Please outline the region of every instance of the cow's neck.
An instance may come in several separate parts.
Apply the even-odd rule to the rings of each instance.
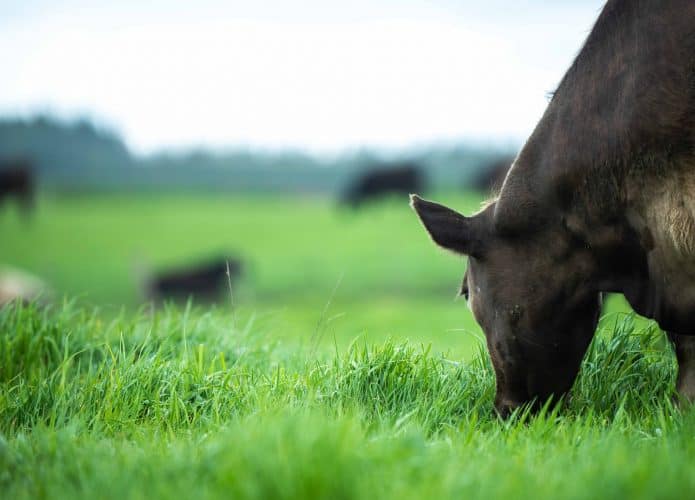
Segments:
[[[605,183],[587,190],[591,172],[624,156],[630,144],[624,139],[623,123],[618,123],[622,114],[619,104],[615,102],[616,91],[629,77],[629,70],[623,57],[625,41],[618,36],[609,36],[611,24],[618,24],[613,11],[619,2],[608,2],[583,48],[556,91],[544,115],[517,158],[505,181],[499,199],[496,218],[501,227],[507,227],[543,225],[558,207],[566,210],[579,204],[590,210],[594,202],[616,198],[616,184]],[[621,22],[631,24],[635,22],[629,8]],[[609,195],[602,198],[596,193],[597,188]],[[617,175],[621,171],[611,167]]]
[[[658,2],[636,2],[632,0],[611,0],[606,5],[581,51],[560,84],[544,115],[511,169],[500,194],[497,219],[502,226],[530,226],[546,222],[552,209],[576,209],[603,219],[620,213],[629,195],[629,174],[656,176],[660,166],[692,147],[695,133],[677,136],[695,121],[692,85],[695,68],[695,30],[691,22],[695,17],[695,3],[690,0],[665,0]]]
[[[603,260],[601,265],[611,269],[609,275],[601,276],[607,288],[625,292],[638,311],[653,317],[676,317],[666,309],[695,309],[695,255],[695,100],[693,96],[695,69],[695,31],[691,25],[695,15],[695,3],[690,0],[667,0],[660,2],[640,2],[615,0],[608,2],[582,50],[560,84],[543,117],[509,172],[496,206],[495,220],[499,230],[521,231],[540,230],[557,224],[560,218],[572,220]],[[620,262],[619,256],[629,251],[628,266],[610,267]],[[672,291],[680,288],[683,300],[668,295],[666,281]],[[695,325],[695,316],[685,318]]]

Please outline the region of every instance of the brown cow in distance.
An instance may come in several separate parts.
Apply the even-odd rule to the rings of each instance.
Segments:
[[[229,286],[238,279],[242,271],[242,264],[239,259],[220,257],[158,272],[148,278],[145,283],[145,292],[147,299],[157,302],[162,302],[167,300],[176,301],[184,301],[191,299],[201,302],[213,302],[229,292]]]
[[[469,257],[462,291],[484,332],[497,378],[496,410],[503,415],[530,401],[535,408],[550,397],[557,398],[570,390],[596,326],[603,292],[623,293],[637,313],[655,319],[674,341],[679,368],[677,388],[685,398],[695,399],[695,135],[695,2],[691,0],[663,0],[655,1],[611,0],[606,3],[585,44],[558,87],[543,116],[508,173],[498,197],[478,213],[468,218],[446,207],[412,196],[412,205],[436,244]]]
[[[398,163],[375,166],[365,171],[354,180],[343,195],[342,202],[356,208],[368,201],[379,199],[391,195],[401,195],[405,197],[412,192],[419,192],[426,188],[422,169],[418,164],[411,162]]]
[[[19,205],[25,214],[29,214],[34,207],[35,185],[35,181],[34,174],[31,162],[25,159],[0,160],[0,205],[8,199],[13,198]]]

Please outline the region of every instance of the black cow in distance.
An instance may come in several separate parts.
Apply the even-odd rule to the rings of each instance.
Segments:
[[[147,299],[156,302],[161,302],[169,300],[179,302],[191,299],[201,302],[214,302],[220,299],[225,293],[229,293],[229,286],[237,280],[242,275],[242,262],[236,258],[220,257],[189,265],[157,272],[145,280],[145,294]]]
[[[424,176],[421,166],[413,162],[402,162],[404,163],[382,165],[376,166],[362,172],[349,186],[343,195],[342,200],[343,204],[356,208],[369,201],[383,198],[390,195],[401,195],[406,196],[414,192],[424,191],[426,187]]]
[[[19,206],[26,216],[33,210],[35,198],[35,179],[34,170],[31,162],[26,159],[6,159],[0,161],[0,206],[7,200],[13,199]]]

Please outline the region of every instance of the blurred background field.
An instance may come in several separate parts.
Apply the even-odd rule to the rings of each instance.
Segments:
[[[408,205],[407,199],[393,198],[357,211],[339,206],[328,196],[299,197],[275,195],[256,196],[235,194],[161,194],[42,195],[30,225],[18,214],[8,210],[0,215],[0,232],[5,238],[0,250],[0,262],[13,264],[44,278],[56,296],[78,297],[80,302],[99,306],[104,314],[113,315],[123,307],[134,312],[145,300],[141,293],[145,274],[167,266],[180,265],[204,255],[237,255],[245,265],[243,276],[234,282],[231,293],[224,292],[216,307],[235,310],[241,319],[254,315],[257,323],[266,324],[285,341],[308,342],[319,333],[323,347],[331,347],[335,340],[341,348],[357,336],[373,342],[388,337],[433,344],[437,351],[450,351],[457,356],[469,354],[481,335],[463,300],[454,301],[465,268],[464,259],[434,249]],[[442,194],[437,197],[467,212],[477,209],[484,196],[477,194]]]

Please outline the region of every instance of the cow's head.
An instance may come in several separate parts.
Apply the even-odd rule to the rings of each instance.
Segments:
[[[411,203],[434,242],[445,249],[468,257],[468,265],[461,290],[484,332],[497,379],[496,409],[503,416],[524,403],[531,402],[538,405],[551,396],[559,397],[571,388],[596,326],[600,309],[600,294],[591,281],[595,264],[587,246],[578,241],[561,218],[525,234],[500,230],[495,217],[495,202],[473,216],[466,217],[448,208],[412,195]]]

